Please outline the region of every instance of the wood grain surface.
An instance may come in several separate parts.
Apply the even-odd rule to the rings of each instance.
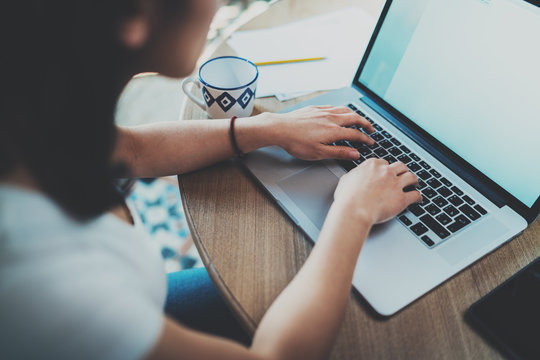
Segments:
[[[236,160],[230,160],[197,172],[179,176],[180,188],[189,225],[202,258],[217,288],[226,299],[247,330],[252,333],[270,305],[298,271],[311,251],[312,245],[299,230],[264,193]],[[382,319],[376,315],[359,295],[352,292],[346,315],[332,354],[332,359],[496,359],[502,356],[472,330],[464,320],[464,313],[470,305],[531,261],[540,255],[540,222],[536,221],[521,235],[471,266],[390,318]],[[376,17],[382,6],[382,1],[283,0],[272,5],[269,10],[243,26],[248,29],[268,27],[352,4],[361,5]],[[256,112],[277,111],[315,95],[283,103],[271,98],[256,100]],[[188,103],[183,113],[186,119],[207,118],[202,111]],[[233,54],[232,50],[223,43],[214,55]]]

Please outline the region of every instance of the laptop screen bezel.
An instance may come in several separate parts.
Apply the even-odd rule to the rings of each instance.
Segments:
[[[392,123],[394,119],[415,135],[421,138],[425,144],[419,143],[417,144],[425,148],[427,144],[445,154],[445,158],[449,159],[455,166],[452,168],[457,168],[468,173],[473,178],[477,179],[488,190],[481,193],[496,193],[498,197],[504,199],[504,204],[509,206],[526,219],[529,224],[533,222],[538,216],[540,212],[540,195],[531,207],[529,207],[457,154],[392,106],[366,86],[360,82],[360,77],[370,55],[378,35],[381,29],[393,1],[394,0],[387,0],[384,6],[362,60],[353,80],[352,86],[364,94],[378,106],[391,115],[393,119],[389,119]]]

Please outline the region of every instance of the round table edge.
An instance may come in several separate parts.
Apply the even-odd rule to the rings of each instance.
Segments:
[[[207,250],[199,234],[195,225],[185,196],[182,196],[182,202],[187,222],[189,228],[195,245],[201,257],[201,259],[214,285],[220,294],[225,300],[225,302],[231,309],[233,313],[240,322],[243,328],[251,335],[254,333],[257,326],[255,322],[243,308],[231,291],[212,262]],[[179,189],[181,194],[185,193],[182,179],[182,175],[178,175],[178,179]]]

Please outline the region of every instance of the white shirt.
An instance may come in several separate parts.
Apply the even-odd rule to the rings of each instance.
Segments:
[[[38,193],[0,185],[0,359],[140,359],[151,349],[161,332],[164,302],[166,294],[166,278],[161,256],[146,234],[138,231],[111,215],[104,215],[88,223],[80,223],[71,219],[53,201]]]

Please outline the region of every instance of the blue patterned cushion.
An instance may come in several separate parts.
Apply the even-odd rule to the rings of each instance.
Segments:
[[[160,245],[167,272],[171,272],[194,267],[201,267],[202,263],[195,247],[192,242],[182,206],[178,185],[171,178],[165,179],[143,179],[136,182],[128,199],[136,210],[146,230]]]

